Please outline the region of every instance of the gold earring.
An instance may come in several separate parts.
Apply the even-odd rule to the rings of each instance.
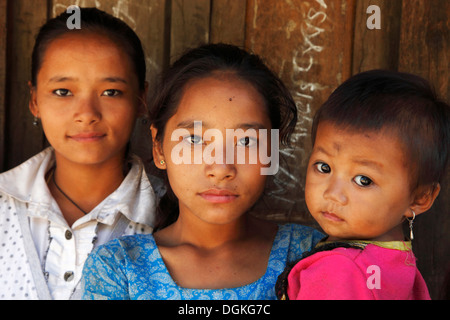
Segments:
[[[165,165],[165,160],[161,160],[160,163],[161,165]]]

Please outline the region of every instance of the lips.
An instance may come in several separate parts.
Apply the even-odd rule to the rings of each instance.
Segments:
[[[207,201],[213,203],[228,203],[234,201],[239,196],[234,193],[228,190],[222,189],[209,189],[209,190],[199,193],[200,196]]]
[[[84,133],[80,133],[73,135],[69,135],[68,137],[78,142],[93,142],[98,141],[105,137],[106,135],[107,134],[96,132],[88,132]]]
[[[329,220],[337,222],[341,222],[344,221],[344,220],[340,218],[340,217],[333,213],[331,212],[323,211],[321,212],[323,216],[324,217]]]

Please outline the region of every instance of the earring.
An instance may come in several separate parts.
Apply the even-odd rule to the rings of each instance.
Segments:
[[[33,120],[32,124],[37,127],[39,123],[39,121],[36,115]]]
[[[161,165],[165,165],[165,160],[161,160],[160,163]]]
[[[413,240],[414,239],[413,230],[413,223],[416,216],[415,212],[411,209],[412,214],[413,212],[413,217],[411,218],[405,218],[407,219],[409,223],[410,235],[410,240]]]

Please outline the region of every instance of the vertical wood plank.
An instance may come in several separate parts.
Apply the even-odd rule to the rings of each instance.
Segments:
[[[172,62],[178,58],[186,49],[209,43],[210,33],[210,22],[211,0],[172,0],[171,29],[171,51],[170,56]]]
[[[33,117],[28,107],[29,97],[29,89],[27,84],[31,77],[31,55],[35,37],[39,28],[47,19],[47,0],[35,0],[31,6],[29,1],[23,0],[18,1],[9,1],[7,6],[11,6],[8,10],[11,15],[7,18],[12,20],[8,25],[12,27],[9,31],[8,56],[8,104],[8,122],[6,136],[6,144],[8,149],[6,163],[6,169],[14,167],[40,151],[43,147],[44,141],[42,129],[34,127],[32,124]]]
[[[211,17],[211,26],[210,43],[217,43],[221,42],[235,45],[241,47],[245,46],[245,22],[247,2],[246,0],[212,0]]]
[[[378,69],[397,70],[398,66],[398,56],[400,35],[402,0],[360,0],[356,2],[355,28],[352,67],[352,74],[354,74],[372,69]],[[381,16],[381,29],[367,29],[366,22],[370,15],[366,13],[367,9],[371,5],[376,5],[380,8]]]
[[[0,172],[4,171],[3,170],[5,158],[5,154],[7,151],[5,147],[5,138],[6,130],[5,126],[6,122],[5,120],[6,116],[5,93],[6,95],[6,65],[7,35],[7,29],[6,25],[7,21],[7,0],[0,0]]]
[[[450,79],[449,61],[450,43],[450,31],[448,13],[450,10],[450,2],[443,0],[434,0],[425,2],[418,0],[403,1],[402,18],[402,30],[400,42],[400,53],[399,70],[413,72],[418,74],[430,80],[435,86],[440,95],[447,99],[450,99],[450,87],[449,83]]]
[[[283,150],[280,156],[285,158],[284,163],[280,160],[281,168],[276,181],[289,190],[283,194],[280,187],[271,198],[274,208],[281,212],[270,215],[271,219],[289,220],[305,223],[311,222],[304,200],[304,184],[306,167],[311,149],[310,138],[310,129],[314,113],[336,87],[351,75],[351,59],[355,0],[307,0],[277,1],[249,0],[247,11],[246,47],[263,57],[271,68],[278,74],[292,92],[299,111],[299,120],[293,137],[295,146],[293,150]]]
[[[420,75],[427,79],[433,84],[440,96],[448,102],[450,101],[450,93],[449,80],[450,76],[449,63],[450,41],[448,12],[450,12],[450,2],[445,0],[422,1],[418,0],[403,1],[402,11],[400,44],[399,53],[399,70]],[[441,186],[442,188],[440,195],[429,212],[424,213],[418,217],[414,227],[417,240],[413,242],[413,248],[418,260],[418,266],[426,281],[432,298],[437,299],[442,288],[446,271],[450,266],[450,249],[449,242],[450,220],[449,210],[450,206],[450,175],[448,174]]]

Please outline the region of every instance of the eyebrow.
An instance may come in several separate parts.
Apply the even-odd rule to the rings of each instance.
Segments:
[[[245,130],[252,129],[258,129],[256,130],[263,129],[268,129],[263,124],[256,122],[252,122],[250,123],[243,123],[239,124],[234,128],[228,128],[231,129],[241,129]],[[177,128],[179,128],[192,129],[196,127],[194,121],[196,122],[200,122],[200,120],[185,120],[177,124]],[[207,122],[201,121],[202,127],[208,128],[212,128],[211,127]]]
[[[51,78],[50,78],[49,82],[59,82],[74,81],[78,81],[78,78],[62,76],[55,76]]]
[[[74,77],[60,76],[55,76],[51,78],[50,78],[49,82],[58,82],[56,83],[71,81],[75,81],[73,82],[79,81],[79,78]],[[125,78],[117,77],[105,77],[100,79],[101,82],[113,82],[111,83],[121,82],[125,84],[128,84],[127,80],[123,79]]]
[[[378,171],[381,171],[383,167],[384,166],[380,163],[372,160],[365,159],[353,158],[351,160],[352,163],[367,167],[372,168]],[[318,146],[316,148],[315,146],[313,152],[320,152],[330,157],[332,157],[332,155],[326,150],[322,147]]]
[[[128,84],[128,81],[123,78],[119,77],[106,77],[101,79],[102,82],[121,82],[125,84]]]
[[[378,171],[381,171],[383,167],[383,165],[375,161],[364,159],[352,159],[352,162],[356,164],[374,169]]]
[[[326,155],[331,157],[331,155],[328,151],[323,148],[319,146],[315,146],[313,149],[313,152],[320,152],[325,154]]]
[[[263,129],[269,129],[262,124],[257,122],[253,122],[251,123],[244,123],[240,124],[235,128],[245,129],[243,130],[252,129],[258,129],[256,130]]]

